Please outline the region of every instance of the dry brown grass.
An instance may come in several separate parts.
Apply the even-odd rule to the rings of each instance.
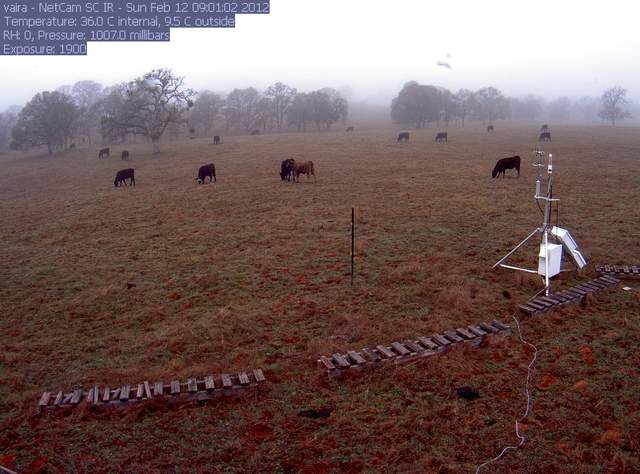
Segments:
[[[499,127],[489,136],[479,124],[449,131],[449,144],[435,144],[433,130],[414,132],[410,143],[396,144],[394,130],[228,137],[220,147],[201,141],[165,144],[161,156],[149,156],[147,146],[130,146],[132,161],[97,160],[94,149],[47,157],[10,155],[0,161],[0,304],[0,460],[15,457],[18,470],[45,456],[49,471],[157,471],[166,470],[316,472],[372,470],[414,472],[468,472],[514,438],[512,421],[523,408],[522,386],[529,353],[513,339],[485,347],[338,382],[328,380],[313,364],[318,355],[421,335],[493,318],[505,319],[538,288],[534,279],[491,269],[491,265],[540,223],[532,196],[534,173],[530,158],[537,127]],[[637,472],[639,460],[639,294],[613,291],[582,307],[524,322],[526,335],[541,346],[533,416],[527,425],[528,445],[500,462],[492,472]],[[556,155],[556,196],[560,198],[560,218],[593,262],[639,262],[640,136],[638,128],[552,127],[554,142],[546,147]],[[263,399],[220,400],[203,406],[150,407],[100,416],[89,413],[32,415],[42,390],[193,376],[253,367],[264,367],[272,384]],[[290,157],[314,161],[319,182],[280,183],[280,160]],[[490,179],[495,159],[515,154],[523,156],[522,178]],[[350,207],[357,207],[358,272],[354,287],[349,285]],[[219,183],[199,186],[193,180],[199,165],[214,161]],[[130,165],[136,169],[136,188],[113,188],[114,172]],[[332,407],[330,419],[318,422],[295,416],[300,409]],[[464,384],[478,388],[482,398],[469,404],[457,398],[453,387]],[[531,248],[522,253],[522,264],[536,254]],[[573,274],[560,284],[576,281]]]

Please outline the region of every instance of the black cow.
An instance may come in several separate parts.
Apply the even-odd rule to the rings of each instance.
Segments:
[[[446,132],[440,132],[438,133],[437,134],[435,140],[437,142],[448,142],[448,133]]]
[[[501,174],[505,177],[507,169],[516,169],[519,178],[520,174],[520,156],[514,156],[505,158],[498,160],[492,172],[492,178],[495,178]]]
[[[124,160],[128,160],[129,158],[129,154],[128,150],[124,150],[123,152],[122,150],[121,159]]]
[[[281,170],[280,175],[282,181],[290,181],[292,176],[293,170],[296,161],[292,158],[281,161]]]
[[[347,127],[346,131],[348,132],[352,132],[354,131],[354,127],[350,126],[348,127]]]
[[[541,133],[542,132],[548,131],[549,128],[547,124],[543,124],[540,129]]]
[[[69,150],[75,150],[76,146],[76,145],[77,144],[73,143],[69,146]]]
[[[127,168],[129,169],[124,169],[117,172],[114,182],[114,186],[117,187],[120,185],[127,185],[125,180],[129,179],[131,185],[135,186],[134,168]]]
[[[494,131],[494,127],[493,125],[489,125],[487,128],[487,132],[492,132]]]
[[[99,151],[98,159],[106,158],[109,158],[110,154],[110,149],[108,148],[104,148]]]
[[[216,180],[215,165],[213,163],[201,166],[198,171],[198,177],[194,179],[200,184],[204,184],[206,177],[210,177],[210,183]]]
[[[550,132],[541,132],[539,136],[538,141],[546,141],[550,142],[551,140],[551,136]]]
[[[404,141],[409,141],[410,137],[410,136],[409,132],[402,132],[398,134],[397,142]]]
[[[254,135],[260,135],[260,130],[256,129],[250,132],[252,133],[249,134]]]
[[[213,144],[216,145],[217,145],[221,143],[221,137],[217,135],[213,137]]]

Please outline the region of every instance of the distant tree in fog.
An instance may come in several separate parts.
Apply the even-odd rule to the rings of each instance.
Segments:
[[[582,121],[589,122],[596,121],[598,118],[599,101],[595,98],[587,96],[584,96],[579,99],[575,101],[572,106],[572,115],[578,119]]]
[[[296,94],[296,89],[281,82],[277,82],[265,90],[265,95],[272,100],[273,112],[277,127],[280,130],[285,123],[285,120],[288,110],[291,105]]]
[[[392,100],[391,111],[391,116],[394,121],[403,124],[413,123],[418,128],[422,128],[427,124],[441,119],[441,111],[442,99],[440,90],[434,86],[428,85],[421,85],[414,81],[405,84],[397,97]]]
[[[610,121],[614,127],[617,120],[620,120],[631,117],[630,113],[621,107],[628,104],[628,102],[626,98],[627,90],[619,86],[615,86],[606,90],[601,97],[601,109],[598,115],[604,120]]]
[[[199,128],[207,135],[211,135],[214,131],[217,120],[221,117],[221,113],[225,102],[220,95],[208,90],[199,92],[189,115],[189,124],[197,130]]]
[[[94,81],[88,80],[84,80],[76,83],[72,86],[70,94],[78,107],[80,116],[79,125],[79,130],[87,140],[90,145],[92,142],[93,132],[99,127],[102,114],[102,93],[103,89],[102,85]]]
[[[110,137],[129,134],[142,135],[151,140],[154,153],[159,153],[159,146],[160,140],[167,128],[173,124],[181,124],[186,122],[185,115],[193,104],[192,99],[195,95],[194,91],[184,87],[184,78],[175,76],[170,69],[158,69],[150,72],[128,83],[122,85],[117,88],[110,95],[102,122],[104,135]]]
[[[439,88],[440,95],[440,99],[441,119],[444,123],[447,128],[451,120],[454,120],[460,114],[459,109],[460,105],[455,95],[454,95],[448,90],[444,88]]]
[[[287,125],[296,127],[298,131],[306,131],[306,127],[313,119],[313,113],[311,95],[306,93],[296,93],[290,106],[287,111]]]
[[[12,130],[12,136],[16,147],[23,148],[45,145],[50,155],[54,149],[68,146],[79,116],[79,111],[72,98],[66,94],[57,92],[42,92],[33,97],[20,112],[16,123]]]
[[[457,117],[461,119],[462,126],[464,127],[465,121],[466,118],[471,115],[472,112],[475,106],[476,108],[475,96],[473,92],[467,89],[462,89],[458,90],[454,97],[457,104],[456,110],[457,112]]]
[[[261,98],[259,91],[254,88],[238,89],[236,88],[228,94],[224,108],[224,113],[227,124],[227,129],[232,128],[239,128],[247,132],[256,126],[258,119],[258,104]]]
[[[262,97],[258,102],[256,108],[256,126],[265,130],[269,129],[271,131],[274,127],[275,121],[275,117],[273,100],[268,97]]]
[[[520,98],[511,98],[510,102],[511,118],[519,120],[537,120],[542,116],[544,100],[543,99],[534,95],[527,95],[526,97]]]
[[[324,88],[310,93],[310,103],[313,120],[318,128],[330,128],[336,122],[340,120],[345,123],[348,112],[348,105],[346,100],[342,98],[336,90],[329,88]]]
[[[473,111],[474,116],[483,122],[487,121],[491,123],[499,119],[504,119],[508,118],[510,112],[509,107],[509,102],[498,89],[491,87],[486,87],[479,90],[475,93],[475,107]]]
[[[16,114],[9,110],[6,111],[0,114],[0,150],[5,150],[9,148],[11,141],[11,132],[17,121],[17,114]]]
[[[548,103],[547,108],[547,114],[549,118],[559,121],[566,120],[568,119],[572,107],[572,103],[570,99],[566,97],[560,97]]]

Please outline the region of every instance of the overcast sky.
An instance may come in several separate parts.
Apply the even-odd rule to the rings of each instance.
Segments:
[[[354,100],[366,99],[387,103],[406,81],[411,80],[457,89],[463,87],[475,89],[488,85],[496,86],[508,95],[538,94],[550,98],[561,96],[599,95],[606,87],[617,84],[627,88],[631,97],[640,99],[640,3],[636,0],[467,0],[271,0],[271,15],[238,15],[236,29],[172,30],[170,43],[89,43],[87,57],[0,57],[0,110],[12,104],[23,104],[37,92],[84,79],[94,79],[106,85],[129,80],[156,67],[168,67],[186,78],[190,88],[223,91],[236,87],[254,86],[262,89],[279,80],[303,90],[325,87],[350,88]],[[435,64],[440,60],[449,62],[451,70]]]

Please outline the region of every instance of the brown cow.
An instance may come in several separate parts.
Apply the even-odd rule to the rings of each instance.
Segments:
[[[282,182],[283,181],[289,181],[291,180],[291,176],[293,172],[293,168],[296,161],[292,158],[289,159],[283,160],[281,164],[281,170],[280,174]]]
[[[448,133],[446,132],[438,132],[435,139],[436,142],[448,142]]]
[[[126,180],[129,179],[132,186],[135,186],[134,168],[127,168],[129,169],[124,169],[117,172],[114,182],[114,186],[117,187],[120,185],[126,185]]]
[[[304,162],[296,162],[294,161],[292,170],[294,179],[294,182],[297,181],[299,182],[299,174],[306,174],[308,180],[310,177],[310,175],[313,175],[315,183],[316,179],[314,170],[314,166],[312,161]]]

